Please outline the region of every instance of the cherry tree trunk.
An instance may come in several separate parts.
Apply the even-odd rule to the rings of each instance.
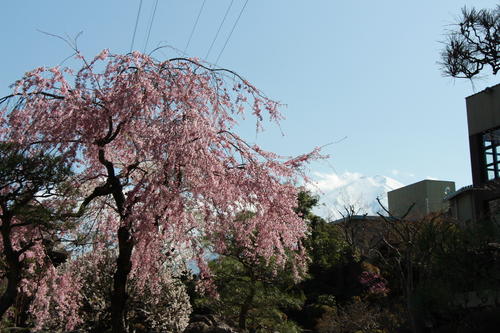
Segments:
[[[131,258],[133,247],[133,243],[131,238],[130,231],[125,227],[123,226],[118,229],[119,252],[116,271],[113,278],[113,290],[111,304],[112,330],[113,333],[126,333],[126,326],[125,322],[126,316],[126,304],[128,296],[126,288],[128,276],[131,270],[132,265]]]
[[[19,255],[13,248],[10,234],[11,230],[10,223],[10,218],[4,216],[1,230],[3,246],[3,250],[7,266],[7,288],[0,297],[0,318],[2,318],[5,313],[14,303],[18,293],[18,286],[21,280],[21,264],[19,261]]]
[[[16,299],[18,292],[17,288],[21,280],[21,271],[20,266],[14,267],[10,267],[10,271],[7,275],[7,287],[3,294],[0,297],[0,319],[4,315],[7,310],[13,305]]]
[[[255,288],[255,283],[256,282],[252,281],[252,285],[248,295],[247,296],[240,310],[239,317],[239,328],[243,330],[247,329],[246,328],[246,321],[248,314],[249,311],[252,305],[255,295],[256,291]]]

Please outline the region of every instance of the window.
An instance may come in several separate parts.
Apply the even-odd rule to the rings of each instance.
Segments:
[[[500,178],[500,129],[496,129],[487,132],[483,134],[483,150],[485,157],[485,169],[487,180],[491,180]]]

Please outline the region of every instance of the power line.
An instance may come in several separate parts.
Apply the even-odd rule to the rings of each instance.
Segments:
[[[157,8],[158,4],[158,0],[156,0],[155,3],[153,12],[151,17],[146,40],[145,43],[143,53],[147,52],[146,51],[146,50],[150,35],[153,23]]]
[[[143,0],[140,0],[140,2],[136,19],[135,26],[132,39],[130,50],[131,53],[133,48],[134,43],[139,20],[142,4]]]
[[[226,41],[217,58],[215,62],[215,64],[216,66],[218,62],[220,58],[220,57],[225,49],[225,48],[228,43],[229,39],[230,39],[233,32],[248,2],[248,0],[246,0],[244,5],[241,10],[235,22],[229,35],[226,40]]]
[[[208,60],[208,57],[216,40],[223,25],[230,10],[233,4],[234,0],[231,0],[231,1],[228,7],[220,24],[215,36],[213,40],[205,57],[205,60]]]
[[[203,2],[201,6],[197,17],[195,23],[193,27],[190,35],[188,41],[184,50],[184,52],[185,54],[188,48],[193,35],[197,25],[202,12],[205,4],[206,0],[203,0]]]

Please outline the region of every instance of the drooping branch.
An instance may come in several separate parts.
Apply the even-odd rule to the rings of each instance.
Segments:
[[[52,99],[64,100],[65,98],[64,96],[58,95],[57,95],[43,91],[39,91],[35,92],[31,92],[26,94],[20,93],[11,94],[0,98],[0,104],[1,104],[15,97],[20,96],[26,96],[24,95],[32,96],[39,95],[54,98]]]

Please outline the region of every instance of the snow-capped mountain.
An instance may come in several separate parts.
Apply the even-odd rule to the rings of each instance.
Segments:
[[[387,192],[405,186],[393,178],[378,175],[374,176],[368,176],[354,172],[344,172],[343,174],[331,173],[314,173],[312,177],[316,184],[309,187],[312,192],[319,195],[320,199],[320,203],[316,209],[316,214],[331,220],[341,218],[343,212],[345,215],[345,207],[350,206],[354,207],[356,214],[361,215],[366,214],[375,215],[382,210],[377,200],[378,197],[387,208]]]

